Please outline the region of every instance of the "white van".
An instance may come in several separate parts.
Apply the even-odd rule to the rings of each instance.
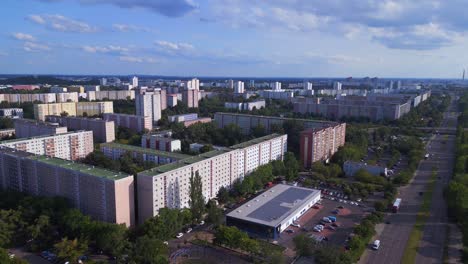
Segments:
[[[377,250],[379,249],[380,245],[380,240],[375,240],[373,244],[372,245],[372,249]]]

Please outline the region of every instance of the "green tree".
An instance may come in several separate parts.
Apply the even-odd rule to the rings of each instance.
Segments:
[[[135,244],[135,251],[133,255],[133,259],[135,263],[142,264],[164,264],[169,263],[167,256],[168,252],[166,245],[160,240],[146,236],[138,237]]]
[[[313,246],[314,242],[313,239],[310,238],[303,234],[300,234],[293,238],[293,240],[297,254],[301,256],[311,256],[313,253]]]
[[[211,200],[208,202],[207,209],[207,214],[208,212],[207,218],[207,222],[214,224],[216,226],[221,225],[223,221],[223,213],[222,209],[218,208],[213,200]]]
[[[205,200],[203,194],[203,187],[201,178],[198,171],[196,171],[194,175],[193,172],[190,179],[189,200],[189,204],[193,219],[197,222],[198,222],[202,219],[204,211],[205,211]]]
[[[82,241],[78,241],[78,239],[70,240],[66,239],[68,238],[63,238],[60,242],[54,245],[58,258],[59,258],[65,261],[69,261],[71,263],[78,263],[78,258],[84,254],[87,249],[87,246],[86,242]]]
[[[299,163],[292,152],[286,152],[284,158],[284,164],[286,168],[286,178],[288,181],[295,180],[298,176],[299,167]]]

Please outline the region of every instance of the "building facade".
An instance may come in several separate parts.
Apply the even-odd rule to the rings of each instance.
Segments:
[[[34,113],[35,119],[39,120],[44,121],[46,116],[51,115],[61,115],[62,113],[66,113],[70,116],[81,116],[85,115],[90,116],[100,115],[106,113],[113,113],[113,102],[68,102],[64,103],[40,104],[34,104]]]
[[[92,131],[94,140],[98,143],[102,143],[111,142],[115,140],[115,125],[114,121],[108,121],[101,119],[96,118],[76,117],[46,116],[46,121],[56,123],[66,127],[71,130],[85,130]]]
[[[150,131],[153,129],[153,122],[151,117],[147,116],[132,115],[124,114],[120,114],[115,113],[111,114],[103,114],[103,119],[109,121],[114,121],[115,125],[125,127],[137,132]]]
[[[303,167],[308,168],[315,162],[319,161],[323,161],[329,159],[333,154],[337,152],[339,147],[344,146],[345,142],[346,128],[346,124],[344,123],[335,125],[324,128],[310,129],[301,132],[300,137],[300,152],[301,162],[303,163]]]
[[[142,136],[141,143],[141,147],[170,152],[179,151],[181,150],[181,141],[177,139],[174,139],[170,137],[167,137],[156,134],[145,134]]]
[[[86,96],[89,101],[97,101],[106,99],[111,100],[124,100],[131,99],[131,100],[135,99],[135,91],[133,90],[128,91],[128,90],[108,90],[104,91],[88,91],[86,92]]]
[[[133,176],[118,172],[114,172],[70,161],[42,156],[38,156],[33,154],[4,147],[0,147],[0,188],[7,189],[37,195],[50,197],[59,196],[67,198],[73,207],[77,208],[83,213],[90,216],[96,220],[131,226],[135,224],[134,188]]]
[[[189,207],[189,192],[190,186],[189,182],[190,178],[193,174],[197,173],[202,177],[203,195],[206,201],[215,197],[221,187],[225,187],[230,188],[237,179],[241,180],[247,175],[260,166],[268,163],[273,160],[282,160],[287,148],[287,135],[272,134],[268,136],[256,139],[233,146],[228,149],[212,151],[188,158],[175,163],[165,165],[139,173],[137,178],[140,222],[142,222],[148,218],[157,215],[160,209],[165,207],[174,208],[182,208]]]
[[[0,109],[0,117],[18,118],[23,118],[23,109],[21,108],[2,108],[4,109]]]
[[[161,117],[161,95],[160,91],[148,92],[143,92],[135,95],[136,111],[136,115],[141,116],[149,116],[153,122],[157,122]]]
[[[116,160],[123,156],[124,154],[129,153],[131,157],[143,162],[150,162],[154,163],[158,165],[163,164],[167,164],[182,160],[190,157],[190,156],[182,154],[163,151],[129,145],[124,144],[110,143],[100,144],[100,148],[104,155],[114,160]]]
[[[41,136],[46,135],[53,135],[67,133],[68,131],[67,126],[61,126],[58,124],[54,124],[46,122],[28,119],[15,119],[14,125],[15,129],[16,138],[24,138]]]
[[[93,151],[93,135],[92,131],[80,131],[76,132],[72,132],[61,134],[21,139],[8,140],[0,142],[0,146],[2,146],[38,155],[42,155],[68,160],[76,160],[84,158]]]

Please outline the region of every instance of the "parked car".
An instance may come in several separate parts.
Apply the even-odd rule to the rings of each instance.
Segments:
[[[178,233],[176,236],[176,238],[180,238],[183,237],[183,233]]]
[[[295,227],[296,227],[300,228],[300,224],[296,223],[292,223],[291,225]]]
[[[322,220],[327,223],[331,223],[332,221],[327,217],[323,217],[323,219]]]
[[[328,216],[327,218],[331,220],[331,222],[336,222],[337,218],[334,216]]]
[[[338,211],[340,210],[336,209],[332,211],[333,214],[337,214],[340,212]]]
[[[340,209],[344,209],[344,206],[341,205],[336,208]]]
[[[199,224],[200,225],[204,225],[206,223],[202,220]]]
[[[290,229],[287,229],[286,232],[289,233],[294,233],[294,230]]]
[[[190,233],[192,230],[192,228],[188,228],[186,232],[186,233]]]

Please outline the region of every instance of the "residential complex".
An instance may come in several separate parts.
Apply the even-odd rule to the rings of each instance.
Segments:
[[[189,182],[190,178],[194,173],[198,172],[202,179],[203,189],[203,195],[206,201],[215,197],[221,187],[226,187],[230,188],[236,179],[242,180],[245,175],[247,175],[260,166],[268,163],[273,160],[281,160],[287,148],[287,135],[272,134],[267,136],[239,144],[223,150],[217,150],[205,153],[155,168],[139,173],[137,179],[139,209],[139,221],[142,222],[148,218],[158,214],[159,209],[166,207],[173,208],[180,208],[189,207],[189,190],[190,186]]]
[[[208,123],[212,121],[212,119],[208,117],[203,117],[199,118],[198,115],[199,114],[193,113],[189,114],[185,114],[170,116],[168,118],[170,122],[174,122],[183,123],[185,127],[188,127],[194,124],[199,123]]]
[[[345,117],[352,117],[356,118],[363,117],[368,118],[372,121],[376,121],[384,119],[390,120],[394,120],[398,119],[410,111],[411,107],[415,105],[414,99],[417,98],[417,103],[421,102],[423,96],[403,94],[387,94],[383,95],[375,94],[364,96],[337,96],[337,98],[326,98],[322,97],[314,98],[296,98],[293,102],[295,112],[303,113],[312,113],[312,114],[324,116],[331,119],[339,119]],[[427,93],[424,97],[428,97]]]
[[[46,103],[67,102],[69,99],[73,102],[78,102],[78,93],[49,93],[25,94],[0,94],[0,102],[5,101],[11,103],[28,103],[39,102]]]
[[[260,109],[265,107],[266,105],[265,100],[259,100],[257,101],[240,103],[234,102],[225,102],[224,107],[230,109],[235,109],[240,111],[243,110],[251,111],[255,109]]]
[[[34,113],[35,119],[44,121],[47,115],[61,115],[62,113],[66,113],[70,116],[81,116],[85,115],[89,116],[100,115],[106,113],[113,113],[113,102],[79,102],[78,103],[72,102],[63,103],[41,104],[34,104]]]
[[[193,80],[188,81],[185,88],[182,93],[182,101],[190,108],[198,108],[198,104],[200,99],[199,96],[199,89],[200,85],[198,79],[191,79]]]
[[[234,226],[253,235],[270,239],[278,239],[281,233],[317,203],[321,197],[321,192],[318,190],[281,184],[278,184],[262,193],[241,206],[232,211],[226,215],[226,224],[229,226]]]
[[[339,147],[344,146],[345,142],[346,128],[346,123],[338,123],[340,124],[331,125],[328,127],[322,128],[308,129],[301,132],[300,137],[300,155],[303,167],[307,168],[311,166],[314,162],[326,160],[330,158],[333,154],[337,152]]]
[[[141,116],[149,116],[154,123],[161,119],[161,109],[162,111],[161,102],[161,90],[155,90],[157,91],[149,92],[145,91],[140,94],[136,94],[135,98],[136,106],[136,115]]]
[[[243,94],[245,90],[244,87],[244,82],[240,81],[237,81],[233,84],[234,88],[233,86],[234,90],[234,93],[241,94]]]
[[[166,164],[189,158],[190,156],[178,153],[174,153],[146,148],[123,144],[113,143],[105,143],[100,145],[100,148],[104,155],[112,159],[117,160],[126,153],[128,153],[134,158],[143,162],[151,162],[157,164]]]
[[[67,133],[68,131],[67,126],[60,126],[59,124],[55,124],[36,120],[26,119],[15,119],[14,124],[15,128],[15,132],[16,138],[24,138],[41,136],[46,135],[53,135]]]
[[[72,132],[61,134],[21,139],[8,140],[0,142],[0,146],[8,147],[38,155],[42,155],[69,160],[77,160],[85,157],[93,151],[93,135],[92,131],[80,131],[76,132]]]
[[[131,90],[108,90],[104,91],[87,91],[86,94],[86,98],[90,101],[97,101],[106,99],[109,100],[120,100],[135,99],[135,91]]]
[[[134,185],[133,176],[117,172],[110,171],[66,160],[37,155],[5,147],[0,147],[0,188],[7,189],[42,196],[59,196],[67,198],[73,206],[77,208],[83,213],[89,215],[96,220],[103,221],[131,226],[135,224]]]
[[[0,109],[0,117],[18,118],[23,118],[23,109],[21,108],[2,108],[4,109]]]
[[[141,143],[141,147],[170,152],[179,151],[181,150],[181,141],[178,139],[174,139],[169,136],[167,136],[159,134],[145,134],[142,136]]]
[[[110,113],[107,113],[103,114],[103,119],[109,121],[114,121],[117,126],[125,127],[137,132],[150,131],[153,129],[153,122],[151,117],[149,116],[144,116],[124,114]]]
[[[114,121],[109,121],[98,118],[75,117],[63,116],[46,116],[46,121],[59,124],[71,130],[89,130],[93,132],[93,138],[96,143],[100,143],[111,142],[115,140],[115,125]]]

